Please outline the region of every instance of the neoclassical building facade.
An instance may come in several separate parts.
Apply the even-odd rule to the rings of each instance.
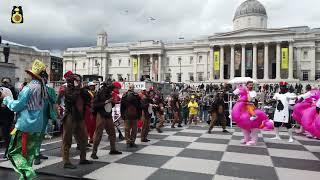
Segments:
[[[234,30],[230,32],[218,33],[205,38],[188,41],[166,42],[153,40],[130,43],[126,43],[108,44],[107,37],[107,33],[103,31],[97,34],[97,45],[93,47],[69,48],[65,50],[63,55],[64,67],[64,72],[71,70],[82,75],[97,75],[114,79],[122,78],[131,81],[137,81],[143,76],[148,76],[154,81],[164,81],[169,80],[173,82],[226,82],[235,77],[251,77],[261,82],[266,83],[277,82],[281,79],[291,82],[304,81],[314,81],[320,78],[320,28],[310,28],[306,26],[278,28],[267,28],[268,19],[267,12],[264,6],[258,0],[245,0],[237,9],[233,20]]]

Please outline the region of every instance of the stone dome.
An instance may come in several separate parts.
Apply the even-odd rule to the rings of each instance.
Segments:
[[[265,8],[259,1],[255,0],[247,0],[241,4],[237,9],[234,18],[234,20],[244,16],[249,16],[253,15],[258,16],[263,16],[267,17],[267,13]]]

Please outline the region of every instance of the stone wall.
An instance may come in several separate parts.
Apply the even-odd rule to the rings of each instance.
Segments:
[[[6,63],[0,62],[0,80],[4,77],[9,77],[11,80],[13,85],[14,84],[15,84],[16,79],[15,78],[15,72],[16,66],[14,64],[10,63]]]

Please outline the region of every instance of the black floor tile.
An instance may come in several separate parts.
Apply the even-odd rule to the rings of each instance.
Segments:
[[[184,157],[200,159],[211,160],[215,160],[219,161],[221,160],[224,153],[225,152],[216,151],[200,150],[190,149],[186,149],[184,150],[177,155],[180,157]]]
[[[191,142],[175,141],[164,140],[160,140],[159,142],[153,144],[153,145],[158,146],[174,147],[185,148],[189,145],[191,144]]]
[[[229,145],[227,148],[227,152],[231,152],[242,153],[248,154],[265,155],[269,155],[268,150],[265,148],[258,147],[246,146],[241,146]]]
[[[164,164],[170,159],[174,157],[172,157],[159,155],[141,154],[139,153],[135,153],[121,159],[115,162],[118,163],[133,165],[136,165],[150,167],[154,167],[159,168]]]
[[[206,143],[217,144],[228,144],[230,140],[226,139],[222,139],[208,138],[200,138],[195,141],[196,142]]]
[[[311,171],[315,171],[319,172],[320,170],[320,161],[311,160],[295,159],[291,158],[275,157],[271,157],[272,160],[275,167],[279,167],[293,169],[306,170]]]

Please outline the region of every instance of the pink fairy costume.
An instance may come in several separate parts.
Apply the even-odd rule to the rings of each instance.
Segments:
[[[234,106],[231,113],[232,120],[237,123],[237,124],[242,130],[244,135],[244,139],[240,142],[247,145],[256,145],[256,144],[258,140],[258,136],[259,128],[266,130],[270,130],[273,129],[273,125],[272,121],[269,120],[266,114],[262,111],[258,109],[253,110],[255,111],[256,116],[255,120],[250,120],[250,115],[248,111],[246,110],[246,106],[248,103],[248,92],[246,88],[241,86],[233,92],[235,93],[233,94],[239,95],[239,98],[237,102]]]

